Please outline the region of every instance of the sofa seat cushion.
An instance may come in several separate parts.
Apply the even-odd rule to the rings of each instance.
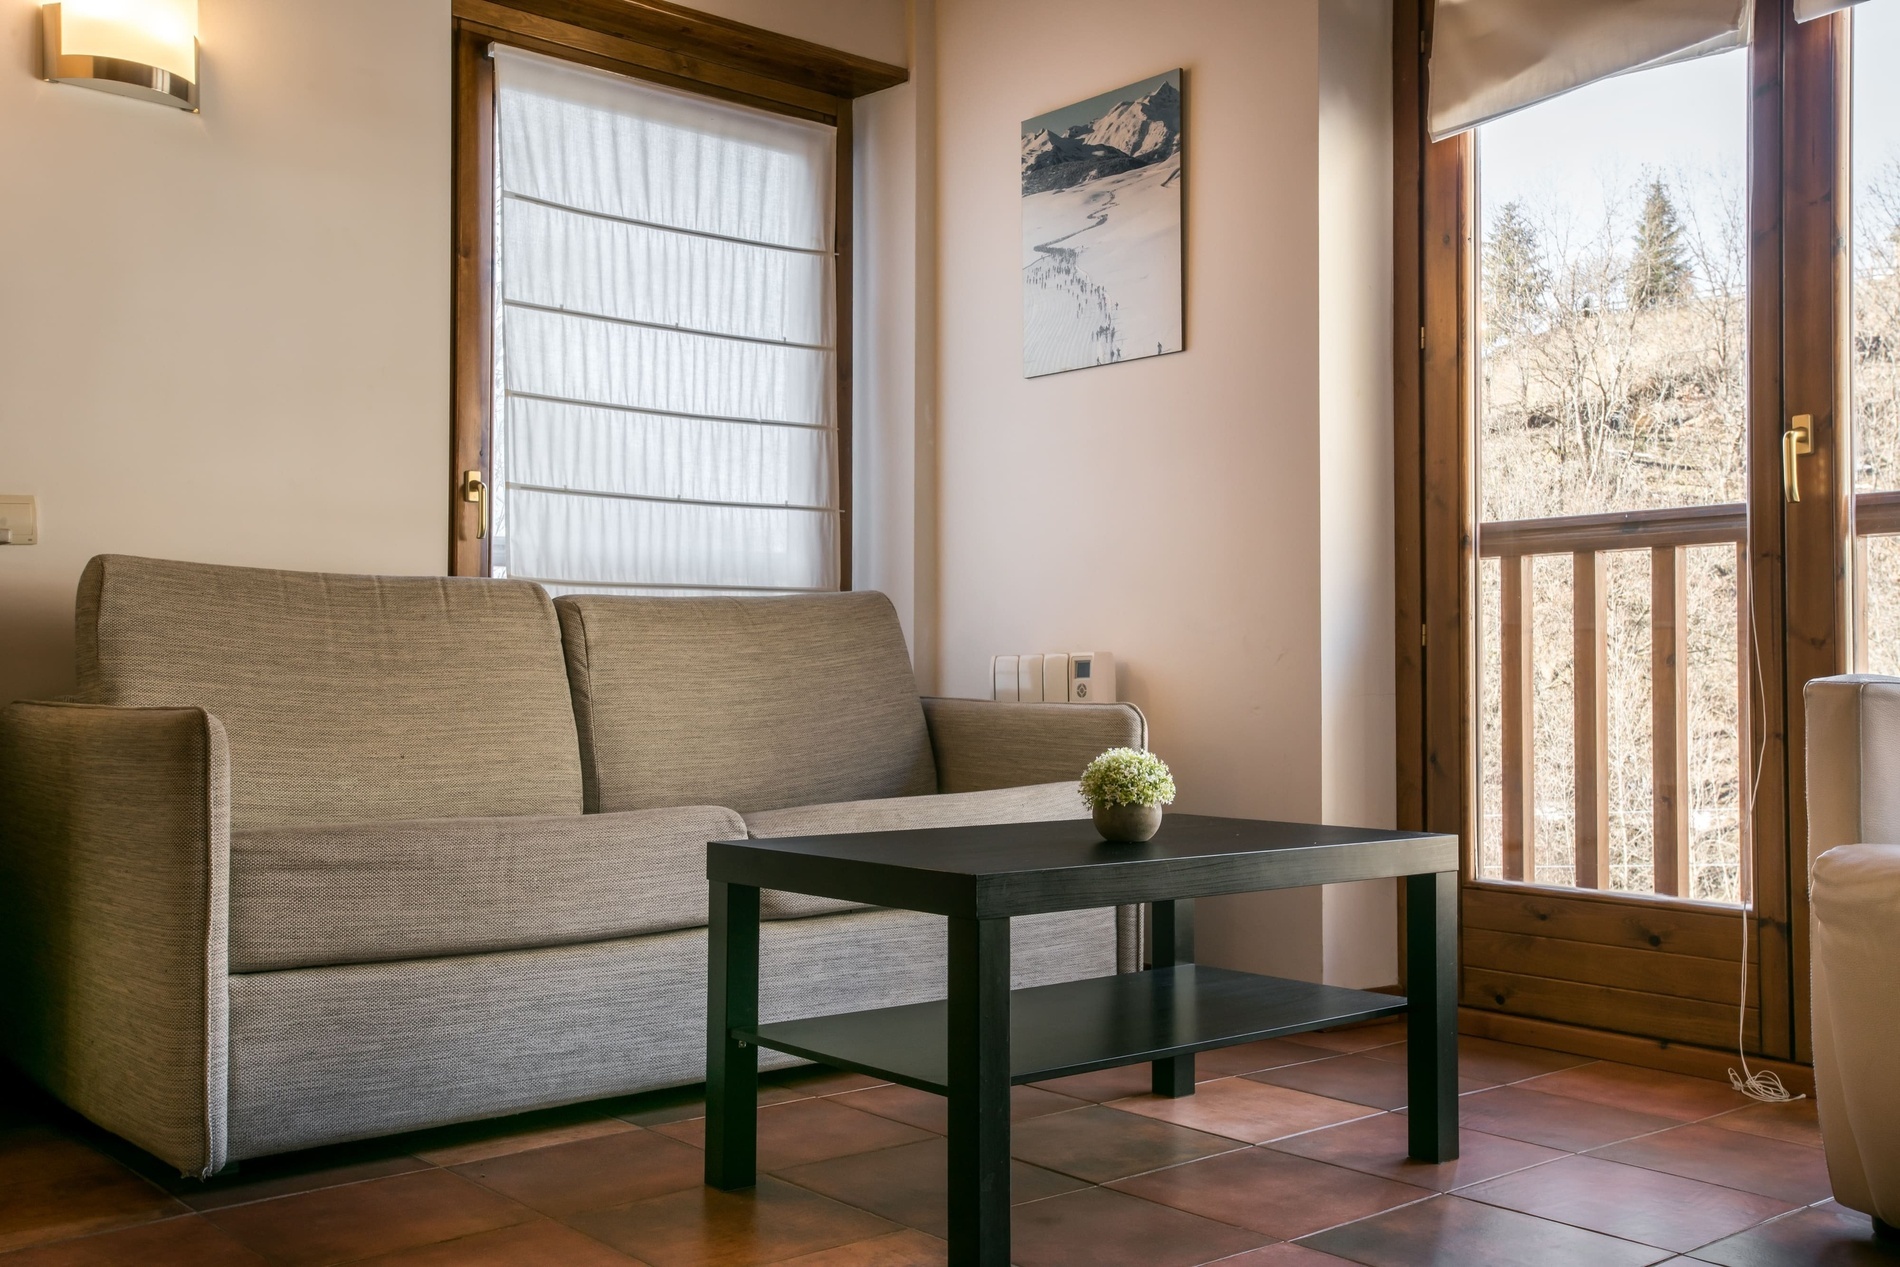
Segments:
[[[579,736],[588,810],[606,812],[693,803],[718,803],[745,812],[817,803],[934,793],[938,782],[928,733],[899,619],[888,598],[876,592],[848,592],[775,597],[644,597],[569,595],[557,600]]]
[[[234,975],[230,983],[229,1156],[236,1159],[702,1081],[705,1075],[707,931],[690,929],[660,935],[499,954]],[[945,996],[946,919],[894,909],[767,924],[760,935],[760,1008],[763,1021],[917,1003]],[[1115,972],[1120,934],[1114,910],[1092,909],[1025,917],[1011,921],[1011,979],[1015,989]],[[760,1049],[762,1069],[801,1063],[795,1057]]]
[[[358,576],[233,567],[106,555],[93,558],[82,575],[76,603],[77,663],[81,699],[106,706],[199,706],[220,721],[229,739],[231,825],[242,828],[461,816],[575,814],[583,809],[579,748],[556,613],[545,591],[532,582],[470,578]]]
[[[718,807],[681,807],[621,814],[413,820],[306,828],[269,828],[232,832],[230,875],[230,968],[241,972],[413,959],[569,944],[704,926],[707,922],[706,841],[743,837],[745,825],[735,812]]]
[[[824,835],[1075,819],[1089,816],[1076,782],[1062,782],[970,792],[893,798],[795,807],[744,815],[747,834],[754,838]],[[797,918],[865,907],[863,903],[768,890],[761,891],[761,917],[767,919]]]

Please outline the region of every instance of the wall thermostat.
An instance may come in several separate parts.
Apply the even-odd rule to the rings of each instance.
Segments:
[[[1069,654],[1068,699],[1070,703],[1107,703],[1116,701],[1116,673],[1114,657],[1111,653],[1073,652]]]
[[[1118,701],[1115,657],[1109,652],[1080,651],[1001,655],[991,658],[992,699],[1005,702],[1086,703],[1110,703]]]

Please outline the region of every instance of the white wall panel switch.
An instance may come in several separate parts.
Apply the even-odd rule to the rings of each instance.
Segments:
[[[1018,702],[1043,702],[1045,698],[1044,659],[1043,654],[1024,654],[1019,657],[1018,679],[1019,683]]]
[[[0,545],[37,545],[37,504],[35,496],[0,494]]]
[[[1019,698],[1019,655],[998,655],[992,659],[993,700],[1003,702],[1017,702]]]
[[[1068,702],[1069,653],[1044,653],[1041,658],[1043,665],[1043,692],[1042,697],[1045,702],[1058,703]]]

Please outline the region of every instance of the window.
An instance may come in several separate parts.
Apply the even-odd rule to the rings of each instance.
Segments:
[[[554,592],[825,591],[839,586],[832,198],[834,129],[502,47],[495,50],[498,202],[491,572],[538,580]]]
[[[1742,894],[1739,584],[1746,527],[1744,495],[1748,57],[1738,50],[1601,81],[1478,128],[1478,493],[1480,520],[1480,877],[1736,902]]]
[[[1852,664],[1851,524],[1867,539],[1900,531],[1883,506],[1900,458],[1879,467],[1879,420],[1868,417],[1883,364],[1843,320],[1857,297],[1865,310],[1888,266],[1863,254],[1849,294],[1848,86],[1865,126],[1892,120],[1891,66],[1876,68],[1879,3],[1822,14],[1827,0],[1688,0],[1657,16],[1649,4],[1556,6],[1534,0],[1395,1],[1400,132],[1397,195],[1400,822],[1464,837],[1460,999],[1486,1037],[1532,1037],[1553,1023],[1797,1060],[1809,1059],[1803,687]],[[1487,71],[1500,99],[1430,93],[1439,62]],[[1852,183],[1863,194],[1881,154],[1862,129]],[[1857,422],[1877,464],[1847,480]],[[1861,390],[1859,419],[1842,391],[1852,376]]]
[[[850,587],[850,393],[853,99],[904,83],[904,69],[676,6],[627,5],[623,0],[451,0],[455,17],[455,249],[449,572],[536,579],[554,592],[675,594],[824,591]]]

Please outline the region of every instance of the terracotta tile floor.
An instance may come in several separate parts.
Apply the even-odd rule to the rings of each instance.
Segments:
[[[1388,1024],[1242,1046],[1201,1059],[1196,1097],[1173,1102],[1148,1096],[1145,1066],[1016,1089],[1012,1188],[1016,1263],[1154,1266],[1325,1267],[1329,1264],[1564,1267],[1900,1265],[1900,1249],[1874,1243],[1869,1219],[1831,1202],[1812,1102],[1755,1106],[1720,1084],[1477,1039],[1463,1039],[1462,1159],[1435,1167],[1406,1160],[1404,1111],[1393,1111],[1404,1029]],[[762,1079],[761,1184],[749,1193],[708,1192],[700,1183],[703,1102],[691,1088],[248,1162],[234,1175],[204,1183],[182,1180],[139,1151],[98,1131],[0,1070],[0,1267],[109,1264],[205,1267],[361,1263],[408,1267],[571,1267],[795,1264],[801,1267],[904,1267],[945,1262],[943,1105],[936,1098],[839,1071],[805,1068]]]

